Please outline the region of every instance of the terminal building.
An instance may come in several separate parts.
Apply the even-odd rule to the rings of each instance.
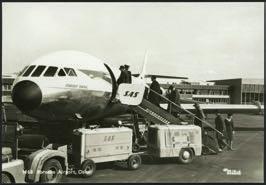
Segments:
[[[252,79],[239,78],[235,79],[214,80],[208,81],[209,82],[214,82],[216,86],[217,85],[229,85],[229,96],[231,97],[230,102],[230,104],[253,104],[254,101],[258,101],[262,104],[264,104],[264,79]]]
[[[181,84],[174,84],[175,87],[179,90],[181,98],[192,99],[198,101],[209,103],[229,104],[230,102],[229,89],[230,86],[228,85],[209,85],[191,84],[185,84],[179,83]],[[170,84],[162,84],[161,86],[165,89],[169,88]]]

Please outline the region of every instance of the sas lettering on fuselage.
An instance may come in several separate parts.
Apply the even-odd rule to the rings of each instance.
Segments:
[[[138,96],[139,92],[130,91],[126,91],[124,95],[122,96],[126,96],[133,97],[134,98]]]
[[[78,87],[78,85],[72,84],[66,84],[65,87],[76,88]]]
[[[87,86],[83,85],[67,84],[66,83],[65,87],[74,88],[87,89]]]

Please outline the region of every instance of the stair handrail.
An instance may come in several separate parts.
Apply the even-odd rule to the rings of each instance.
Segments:
[[[201,119],[191,112],[178,105],[172,101],[170,100],[166,97],[153,90],[149,87],[146,86],[148,89],[156,94],[167,101],[168,102],[180,109],[184,111],[193,117],[197,119],[209,127],[214,130],[219,134],[222,136],[224,136],[224,134],[222,133],[211,125],[211,124],[206,121]]]

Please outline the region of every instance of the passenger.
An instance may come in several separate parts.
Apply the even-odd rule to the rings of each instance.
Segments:
[[[120,66],[119,70],[121,71],[120,75],[117,81],[117,84],[120,85],[122,83],[126,83],[126,75],[127,75],[125,71],[125,67],[124,66]]]
[[[228,149],[233,150],[233,146],[232,148],[233,142],[233,136],[235,132],[234,129],[234,125],[232,115],[230,112],[227,116],[227,117],[224,122],[225,122],[225,126],[227,135],[227,142],[229,146],[228,145]]]
[[[132,83],[131,71],[129,71],[129,65],[124,65],[126,74],[126,83]]]
[[[217,133],[217,139],[219,147],[219,151],[221,152],[224,148],[225,146],[224,142],[224,138],[226,138],[225,131],[225,124],[223,119],[220,113],[215,114],[218,116],[215,119],[215,128],[225,136],[220,135],[222,134]]]
[[[160,96],[155,93],[162,94],[162,92],[160,88],[160,84],[156,81],[156,77],[154,76],[151,77],[152,82],[150,86],[150,90],[151,89],[148,96],[148,100],[152,103],[158,106],[160,106]],[[154,91],[156,92],[153,92]]]
[[[173,93],[172,92],[174,87],[172,86],[174,85],[170,85],[168,89],[167,88],[166,97],[167,98],[168,98],[171,102],[173,98],[172,95]],[[171,113],[172,111],[172,106],[170,102],[168,104],[167,111]]]
[[[194,121],[194,125],[200,126],[202,128],[202,132],[203,132],[203,128],[202,121],[200,121],[203,120],[207,119],[206,118],[206,116],[204,114],[202,109],[201,109],[199,104],[197,103],[195,103],[194,106],[196,110],[196,115],[195,113],[196,117],[200,118],[202,120],[198,120],[200,119],[195,118]]]
[[[179,117],[178,107],[177,107],[171,103],[172,102],[178,105],[179,107],[180,105],[180,95],[178,89],[172,85],[168,88],[168,98],[170,101],[172,101],[168,103],[168,107],[167,110],[174,115],[177,115],[175,116]]]

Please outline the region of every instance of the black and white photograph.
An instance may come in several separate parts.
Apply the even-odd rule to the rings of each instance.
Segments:
[[[2,2],[2,127],[1,143],[2,148],[1,183],[189,183],[264,183],[264,2]]]

